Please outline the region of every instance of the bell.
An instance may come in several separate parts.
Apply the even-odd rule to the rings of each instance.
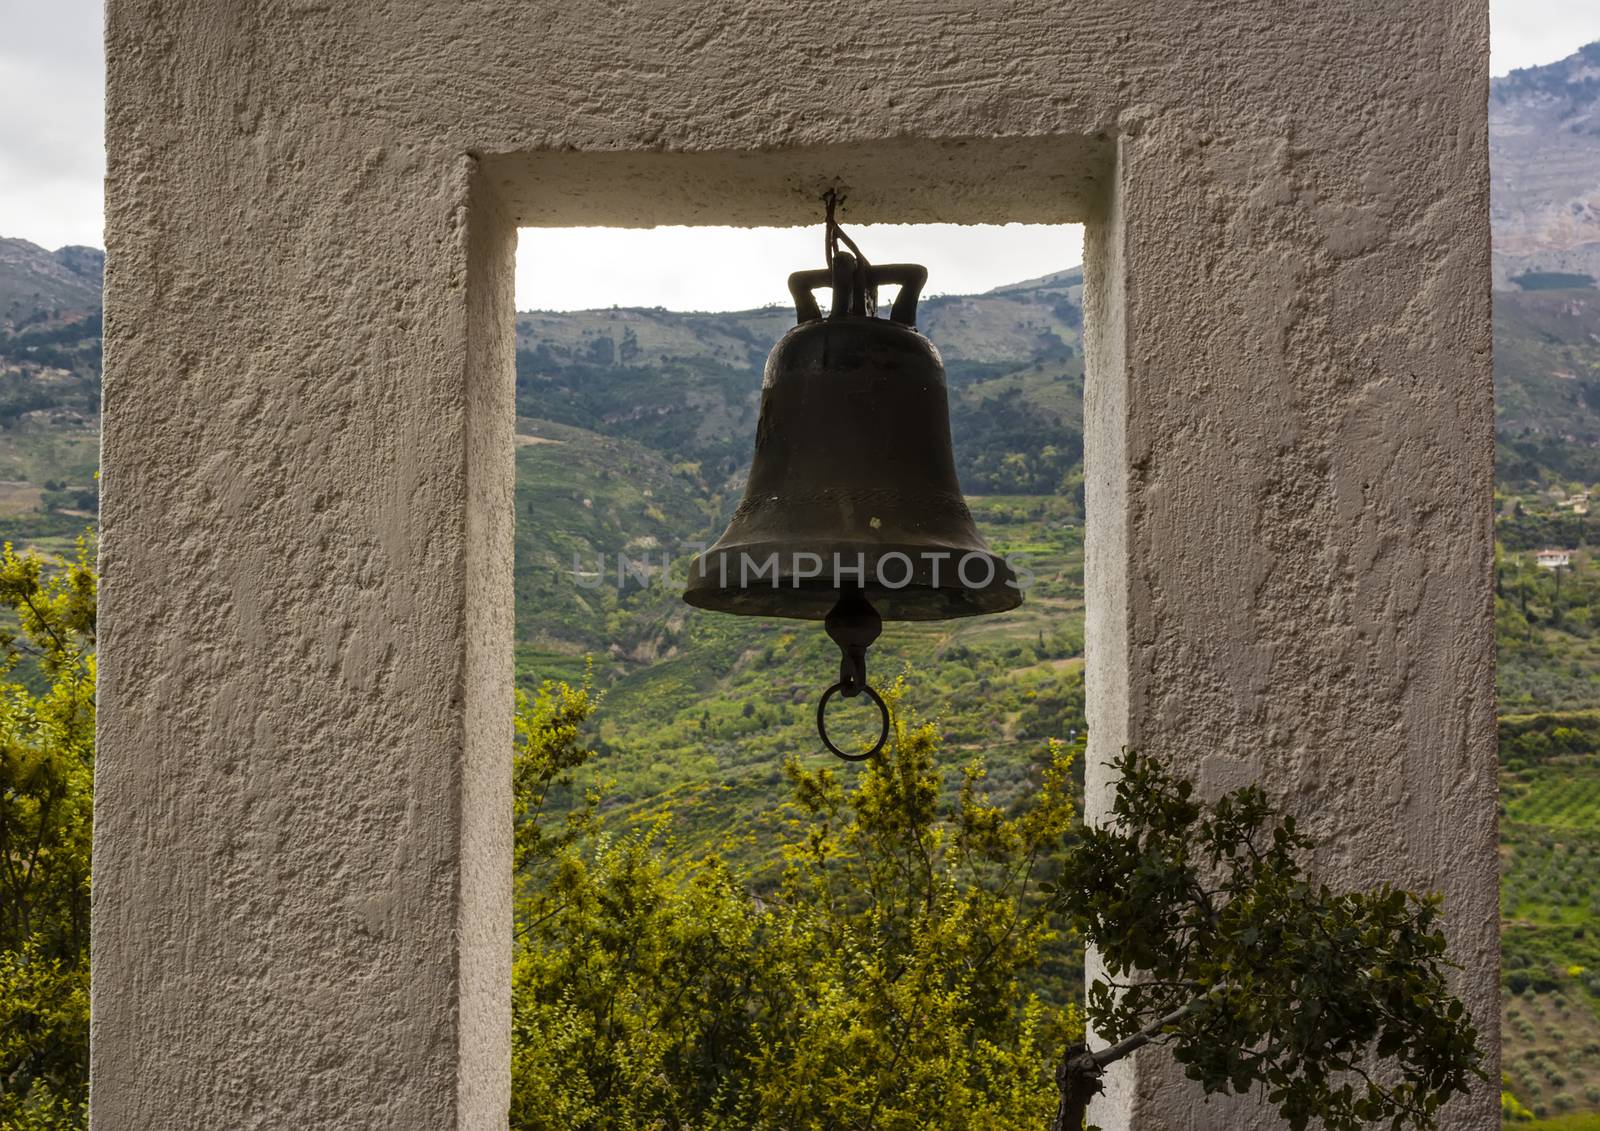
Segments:
[[[821,716],[830,696],[866,692],[883,712],[883,734],[873,753],[888,739],[888,710],[866,682],[865,654],[885,620],[934,620],[1000,612],[1019,606],[1022,596],[1011,568],[985,544],[964,501],[955,470],[944,369],[938,351],[915,327],[916,305],[928,272],[913,264],[871,265],[838,251],[829,269],[796,272],[788,279],[798,321],[775,346],[766,363],[753,460],[744,496],[725,533],[692,564],[684,600],[699,608],[742,615],[824,620],[843,655],[840,681],[826,692],[818,710],[819,732],[834,754],[857,760],[830,742]],[[887,320],[872,313],[878,286],[900,286]],[[832,311],[824,318],[812,291],[832,287]]]
[[[916,304],[928,272],[916,264],[859,267],[853,256],[840,252],[829,270],[798,272],[789,277],[799,320],[776,345],[766,362],[754,456],[744,496],[725,533],[693,564],[684,600],[699,608],[745,615],[823,620],[844,593],[859,593],[887,620],[934,620],[1005,611],[1020,604],[1021,595],[1010,567],[987,547],[961,494],[954,463],[945,377],[938,351],[915,327]],[[889,283],[901,286],[888,320],[866,314],[867,291]],[[833,311],[823,318],[811,290],[832,285]]]

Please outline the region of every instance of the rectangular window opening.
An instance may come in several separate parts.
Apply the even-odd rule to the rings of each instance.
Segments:
[[[514,1002],[524,1040],[534,1001],[570,973],[559,958],[561,907],[547,890],[554,853],[586,852],[591,880],[627,850],[658,863],[657,896],[721,858],[733,888],[762,908],[782,898],[785,854],[802,851],[809,823],[784,764],[792,756],[804,771],[833,770],[847,791],[864,771],[828,756],[817,735],[818,698],[840,675],[840,653],[818,620],[732,615],[689,607],[681,598],[697,553],[721,536],[741,501],[749,474],[767,354],[797,320],[787,286],[789,272],[823,267],[823,225],[806,228],[522,229],[518,248],[516,350],[516,678],[528,727],[550,779],[518,819],[538,824],[541,856],[519,876],[518,941],[542,957],[519,962]],[[986,770],[978,792],[1003,815],[1035,803],[1056,747],[1075,751],[1074,792],[1081,807],[1084,720],[1083,229],[1076,225],[849,225],[844,227],[874,264],[921,263],[929,269],[915,324],[943,357],[956,476],[973,520],[992,551],[1013,569],[1024,600],[1010,612],[943,620],[887,620],[869,655],[868,678],[907,720],[938,724],[928,749],[952,812],[964,766],[981,759]],[[1064,943],[1023,980],[1055,1007],[1081,997],[1081,955]],[[842,747],[875,735],[878,724],[864,697],[837,698],[826,715]],[[558,848],[580,813],[606,830],[586,847]],[[539,1092],[519,1051],[513,1114]],[[886,316],[899,288],[885,285],[877,299]],[[587,715],[570,741],[559,725]],[[584,763],[568,774],[552,769],[563,760]],[[656,969],[649,975],[664,987],[676,976]]]

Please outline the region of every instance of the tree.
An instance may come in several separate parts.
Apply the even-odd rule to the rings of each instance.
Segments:
[[[86,1115],[87,1085],[89,880],[94,717],[96,582],[90,545],[80,540],[74,559],[52,570],[35,554],[17,555],[8,543],[0,553],[0,605],[15,618],[15,628],[0,629],[0,1127],[28,1131],[82,1126]]]
[[[1069,923],[1100,950],[1108,974],[1089,987],[1085,1013],[1110,1046],[1093,1052],[1081,1044],[1066,1055],[1057,1074],[1062,1094],[1055,1127],[1077,1131],[1107,1066],[1146,1045],[1163,1044],[1207,1094],[1243,1093],[1259,1085],[1295,1131],[1317,1122],[1331,1131],[1350,1131],[1379,1122],[1394,1128],[1432,1128],[1442,1105],[1484,1077],[1476,1030],[1447,986],[1446,939],[1436,927],[1439,900],[1385,887],[1345,894],[1306,878],[1297,857],[1313,844],[1252,785],[1207,804],[1196,799],[1193,786],[1148,757],[1126,752],[1114,762],[1120,776],[1109,824],[1085,831],[1068,856],[1054,901]]]
[[[980,765],[970,764],[949,791],[936,764],[937,732],[896,712],[890,750],[843,782],[832,769],[807,770],[792,758],[784,768],[790,792],[777,876],[762,884],[719,860],[677,861],[663,820],[614,836],[600,821],[595,794],[569,805],[562,819],[547,815],[548,802],[590,757],[579,735],[595,704],[587,691],[551,683],[520,707],[517,764],[519,896],[514,999],[514,1128],[948,1128],[1041,1129],[1053,1110],[1052,1051],[1077,1030],[1072,1009],[1047,1005],[1038,991],[1049,965],[1066,954],[1035,891],[1056,860],[1072,819],[1069,758],[1059,746],[1047,747],[1030,799],[1008,813],[985,799]],[[1058,998],[1071,1000],[1062,978]]]

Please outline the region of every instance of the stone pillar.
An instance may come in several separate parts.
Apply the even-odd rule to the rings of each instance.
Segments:
[[[1285,11],[1275,0],[1196,8],[1163,0],[1023,0],[980,8],[855,2],[619,3],[604,14],[542,0],[328,4],[298,0],[110,0],[108,19],[108,224],[101,723],[96,814],[92,1120],[96,1130],[205,1127],[472,1128],[504,1125],[508,1058],[511,420],[511,249],[516,225],[813,224],[824,187],[846,188],[850,222],[1087,221],[1091,816],[1104,805],[1093,765],[1126,741],[1175,758],[1215,790],[1258,776],[1324,836],[1330,881],[1442,887],[1467,1000],[1493,1048],[1497,1021],[1485,6],[1481,0],[1370,0]],[[1260,1105],[1202,1105],[1154,1051],[1140,1054],[1095,1117],[1108,1129],[1264,1127]],[[1489,1126],[1498,1100],[1494,1086],[1451,1110],[1451,1127]]]
[[[1086,443],[1089,752],[1086,771],[1088,819],[1106,815],[1113,785],[1104,764],[1124,746],[1164,756],[1196,776],[1210,796],[1257,780],[1323,843],[1314,870],[1334,884],[1441,890],[1462,990],[1494,1063],[1498,1049],[1498,896],[1492,551],[1493,410],[1481,134],[1418,137],[1416,150],[1345,154],[1353,166],[1335,175],[1322,148],[1284,138],[1224,141],[1202,129],[1150,121],[1128,132],[1119,148],[1114,194],[1088,237]],[[1156,1049],[1118,1066],[1090,1117],[1106,1130],[1178,1127],[1230,1131],[1279,1125],[1257,1097],[1200,1104],[1172,1060]],[[1458,209],[1398,187],[1434,162],[1458,163],[1469,190]],[[1481,1129],[1499,1118],[1492,1087],[1447,1112],[1445,1126]],[[1379,89],[1372,96],[1380,113],[1406,104]]]
[[[211,1128],[483,1128],[504,1124],[509,1080],[512,410],[512,228],[485,191],[473,157],[423,162],[402,146],[323,125],[248,83],[192,65],[202,48],[194,41],[156,66],[140,52],[153,32],[121,4],[112,10],[100,715],[93,923],[93,1126],[100,1131]],[[252,50],[213,27],[220,52]]]

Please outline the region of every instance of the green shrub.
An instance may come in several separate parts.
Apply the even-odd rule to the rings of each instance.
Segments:
[[[755,896],[747,876],[717,859],[684,860],[674,852],[663,820],[614,834],[603,826],[596,796],[557,819],[545,804],[594,753],[578,736],[595,705],[587,690],[549,684],[519,709],[516,759],[518,932],[513,980],[513,1129],[535,1129],[849,1127],[869,1113],[880,1127],[1033,1131],[1047,1126],[1056,1104],[1053,1064],[1064,1044],[1080,1030],[1070,1007],[1072,969],[1053,1007],[1036,990],[1067,953],[1032,890],[1062,848],[1072,821],[1070,759],[1054,744],[1035,770],[1028,803],[1007,813],[985,800],[980,766],[969,766],[955,791],[942,790],[935,731],[896,712],[889,752],[841,778],[833,769],[808,770],[792,759],[785,766],[791,800],[783,810],[785,866],[775,886]]]
[[[0,554],[0,602],[15,628],[0,628],[0,831],[0,924],[0,1127],[12,1131],[48,1131],[83,1126],[87,1099],[90,816],[94,726],[94,634],[96,586],[91,548],[81,542],[76,558],[47,575],[40,557],[16,554],[8,544]]]
[[[1539,763],[1558,756],[1600,751],[1600,711],[1585,710],[1500,716],[1498,729],[1501,763],[1514,768]]]
[[[1522,1104],[1510,1090],[1503,1089],[1501,1093],[1502,1115],[1502,1121],[1506,1123],[1525,1122],[1532,1122],[1535,1117],[1534,1112]]]

